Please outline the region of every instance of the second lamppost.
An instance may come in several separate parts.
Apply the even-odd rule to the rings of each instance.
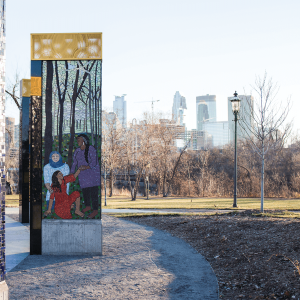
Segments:
[[[238,97],[238,95],[236,91],[235,90],[234,97],[229,101],[231,101],[233,114],[234,114],[235,130],[235,145],[234,164],[234,198],[233,207],[237,207],[237,125],[238,115],[240,108],[240,104],[241,100]]]

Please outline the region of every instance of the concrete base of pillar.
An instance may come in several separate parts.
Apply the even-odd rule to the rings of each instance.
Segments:
[[[45,255],[102,255],[102,220],[56,220],[44,219],[42,222],[42,254]]]
[[[0,300],[8,300],[8,287],[5,281],[1,281],[3,282],[0,282]]]

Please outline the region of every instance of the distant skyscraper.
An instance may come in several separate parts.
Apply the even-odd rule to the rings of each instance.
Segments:
[[[216,97],[217,96],[208,94],[204,96],[200,96],[196,97],[196,114],[197,126],[197,130],[203,130],[203,124],[206,122],[216,122]]]
[[[185,133],[185,143],[189,141],[187,149],[192,150],[204,150],[209,149],[213,147],[212,141],[212,137],[208,132],[204,131],[199,131],[195,129],[191,129],[193,130],[186,130]]]
[[[121,129],[122,127],[122,126],[116,114],[117,113],[111,112],[102,111],[102,118],[103,120],[102,125],[105,130],[109,131],[113,129]]]
[[[113,102],[113,111],[117,116],[120,122],[125,129],[127,126],[127,104],[124,98],[127,95],[123,95],[121,96],[115,96],[115,100]]]
[[[203,123],[203,130],[212,136],[212,146],[222,148],[222,147],[230,142],[229,129],[228,125],[228,121],[221,121],[217,122],[209,122]]]
[[[15,130],[15,118],[7,117],[5,118],[6,122],[6,126],[5,139],[6,153],[8,153],[10,148],[13,147],[14,147],[15,137],[14,138]]]
[[[174,96],[172,111],[172,118],[176,123],[177,124],[183,126],[184,124],[184,110],[187,109],[185,97],[181,96],[179,92],[177,90]]]
[[[254,107],[253,98],[253,96],[247,95],[238,95],[241,101],[240,113],[238,114],[243,117],[244,121],[248,124],[245,128],[247,129],[247,133],[243,132],[242,128],[238,124],[237,129],[237,133],[238,137],[247,138],[248,136],[252,137],[251,129],[254,126],[253,121],[253,117],[251,117],[251,113]],[[234,141],[234,115],[232,111],[232,105],[230,100],[234,97],[234,96],[228,97],[228,118],[230,137],[230,141]]]
[[[18,124],[19,125],[15,125],[14,132],[14,143],[16,148],[19,148],[19,129],[20,125]]]

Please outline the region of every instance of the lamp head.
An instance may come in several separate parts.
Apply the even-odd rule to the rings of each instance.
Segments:
[[[230,100],[232,104],[232,109],[233,113],[238,113],[240,109],[240,103],[241,101],[238,96],[238,94],[235,90],[234,97]]]

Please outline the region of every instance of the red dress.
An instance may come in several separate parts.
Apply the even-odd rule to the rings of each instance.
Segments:
[[[54,210],[55,212],[60,218],[65,219],[71,219],[72,217],[70,211],[72,203],[74,203],[77,198],[80,197],[80,193],[77,191],[72,192],[69,196],[66,192],[67,187],[67,183],[74,182],[76,179],[73,174],[72,174],[65,176],[62,181],[61,188],[61,193],[58,188],[53,188],[53,192],[50,196],[50,200],[55,198],[55,205]]]

